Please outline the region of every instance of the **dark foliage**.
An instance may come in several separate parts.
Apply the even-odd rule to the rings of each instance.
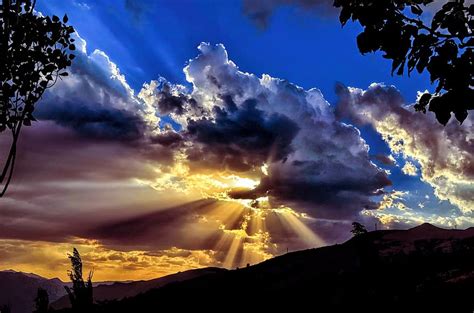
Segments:
[[[4,185],[0,192],[0,197],[5,194],[12,177],[16,154],[16,146],[22,126],[30,126],[35,119],[33,115],[35,105],[42,96],[46,89],[52,87],[60,78],[69,75],[65,70],[70,65],[74,55],[69,52],[75,50],[74,39],[70,36],[74,31],[73,26],[67,26],[68,19],[66,15],[61,19],[56,16],[40,16],[34,12],[35,1],[27,0],[3,0],[0,6],[0,18],[1,22],[0,33],[1,54],[0,71],[0,133],[10,130],[12,138],[11,146],[3,169],[0,173],[0,186]]]
[[[357,222],[353,222],[352,224],[353,228],[351,231],[351,232],[353,235],[354,236],[358,236],[367,233],[365,226]]]
[[[341,9],[340,16],[340,22],[344,25],[351,19],[360,23],[364,30],[357,36],[357,44],[361,53],[381,51],[384,58],[392,60],[392,72],[402,76],[406,70],[409,74],[415,69],[419,72],[428,71],[432,82],[437,84],[436,88],[434,93],[425,93],[418,99],[415,109],[426,113],[426,108],[435,113],[437,120],[445,126],[453,113],[458,121],[462,123],[468,115],[468,110],[474,110],[474,82],[473,78],[474,68],[474,5],[467,6],[463,0],[457,0],[446,2],[439,11],[435,13],[430,24],[424,23],[426,6],[434,0],[335,0],[334,5]]]
[[[92,271],[89,273],[87,281],[84,281],[82,271],[82,261],[78,251],[75,247],[73,250],[73,254],[68,256],[71,262],[71,269],[68,274],[71,280],[72,284],[72,288],[65,286],[65,288],[69,298],[73,312],[83,313],[84,312],[88,312],[92,309],[93,303],[93,298]]]
[[[32,313],[47,313],[49,310],[49,297],[48,293],[45,289],[41,288],[38,288],[37,295],[35,299],[34,298],[35,306],[36,310]]]

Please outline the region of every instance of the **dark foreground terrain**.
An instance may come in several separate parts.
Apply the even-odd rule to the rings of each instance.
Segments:
[[[38,288],[41,288],[47,291],[51,302],[55,301],[60,298],[66,293],[64,287],[65,283],[56,278],[52,279],[48,279],[34,274],[18,272],[11,270],[0,271],[0,312],[2,306],[7,305],[11,308],[11,313],[31,313],[34,308],[34,304],[33,300],[37,293]]]
[[[0,271],[0,313],[2,313],[2,306],[8,306],[11,313],[32,313],[35,309],[34,300],[37,294],[38,287],[47,291],[49,298],[51,310],[69,308],[71,305],[64,286],[71,287],[71,283],[62,281],[57,278],[49,279],[30,273],[25,273],[8,270],[6,271]],[[227,271],[225,269],[208,267],[210,268],[195,269],[177,273],[155,279],[143,281],[115,282],[98,282],[94,283],[93,296],[95,302],[100,302],[112,300],[119,300],[128,297],[132,297],[145,292],[151,289],[159,288],[173,282],[177,282],[192,279],[204,275]]]
[[[445,230],[426,224],[405,231],[375,231],[356,237],[343,244],[287,254],[247,268],[211,274],[188,280],[169,284],[123,300],[103,303],[96,306],[94,311],[107,313],[128,312],[155,312],[192,310],[196,312],[225,311],[246,311],[250,312],[275,310],[280,311],[290,306],[292,312],[308,311],[323,312],[474,312],[474,228],[463,230]]]

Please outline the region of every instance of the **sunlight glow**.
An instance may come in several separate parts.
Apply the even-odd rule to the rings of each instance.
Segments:
[[[312,248],[321,246],[325,243],[305,224],[311,220],[307,215],[299,213],[288,207],[273,206],[268,196],[261,197],[256,199],[235,199],[229,196],[229,192],[236,189],[253,190],[261,183],[257,177],[248,177],[253,173],[247,173],[248,176],[243,176],[242,173],[225,172],[192,172],[184,160],[182,160],[170,168],[160,168],[155,170],[158,178],[150,182],[141,182],[147,183],[156,190],[162,190],[172,188],[177,189],[188,195],[198,195],[202,198],[217,200],[207,206],[202,214],[205,219],[220,224],[218,239],[212,237],[208,240],[215,240],[214,250],[222,252],[220,259],[221,264],[227,268],[233,268],[261,262],[285,251],[287,247],[279,247],[273,240],[272,235],[279,239],[280,235],[277,227],[269,227],[269,223],[275,223],[275,218],[268,220],[269,214],[275,215],[280,223],[285,228],[280,231],[288,231],[294,234],[293,238],[299,238],[302,247]],[[260,168],[259,175],[268,175],[268,164],[263,164]]]
[[[242,188],[253,189],[258,186],[259,183],[260,182],[249,178],[242,177],[235,175],[230,175],[228,176],[224,176],[224,178],[228,180],[228,186],[232,188]]]
[[[213,216],[221,222],[220,229],[222,233],[215,246],[215,250],[220,251],[226,251],[222,261],[222,265],[227,268],[233,268],[258,263],[284,252],[284,247],[280,247],[272,241],[272,233],[269,231],[267,218],[269,214],[275,215],[284,227],[286,229],[296,235],[307,249],[324,245],[324,243],[305,223],[312,219],[305,214],[298,213],[290,208],[286,207],[282,207],[272,208],[268,197],[262,197],[254,200],[250,199],[229,199],[216,202],[216,206],[207,213]]]
[[[301,221],[301,218],[308,218],[305,216],[297,213],[293,210],[284,206],[283,208],[275,209],[274,211],[280,219],[283,224],[287,226],[291,229],[310,247],[319,247],[325,244],[323,240],[318,236],[306,225]]]
[[[261,169],[262,173],[266,176],[268,176],[268,169],[269,167],[267,163],[264,163],[261,167]]]

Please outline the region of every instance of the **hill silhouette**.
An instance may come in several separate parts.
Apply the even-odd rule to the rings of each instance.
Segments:
[[[35,274],[19,272],[11,270],[0,271],[0,306],[5,305],[10,305],[12,313],[31,313],[34,307],[34,303],[33,301],[37,293],[38,288],[41,288],[47,291],[51,300],[54,301],[65,295],[64,283],[57,278],[49,279],[39,276]]]
[[[471,312],[474,308],[474,228],[463,230],[446,230],[427,224],[407,230],[376,231],[355,237],[343,244],[285,254],[257,265],[231,271],[221,272],[167,285],[126,299],[100,304],[95,308],[97,312],[156,312],[168,307],[180,311],[190,309],[194,311],[219,311],[236,309],[254,311],[259,309],[278,310],[291,305],[292,311],[307,310],[322,312]]]
[[[11,313],[32,313],[34,306],[33,300],[36,296],[38,288],[42,288],[48,292],[49,297],[52,309],[62,309],[70,307],[70,302],[65,290],[64,286],[71,286],[71,282],[64,282],[57,278],[48,279],[32,273],[25,273],[12,270],[0,271],[0,307],[7,304],[11,309]],[[97,282],[93,284],[94,301],[98,302],[135,296],[154,288],[158,288],[170,283],[182,281],[205,275],[227,271],[225,269],[217,268],[202,268],[177,273],[150,280],[117,282],[108,281],[102,282]]]
[[[194,269],[150,280],[123,282],[118,282],[96,285],[93,289],[93,294],[95,302],[101,302],[109,300],[119,300],[128,297],[132,297],[155,288],[158,288],[170,283],[183,281],[205,275],[218,273],[227,271],[225,269],[209,267],[211,268]],[[52,308],[57,309],[61,309],[70,307],[69,297],[65,295],[53,303],[52,304]]]

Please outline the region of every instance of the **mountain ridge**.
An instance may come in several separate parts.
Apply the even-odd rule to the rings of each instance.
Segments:
[[[213,267],[206,268],[192,269],[191,270],[180,272],[149,280],[141,280],[129,282],[117,282],[110,284],[95,286],[93,290],[94,296],[94,300],[97,302],[104,301],[119,300],[128,297],[132,297],[154,288],[158,288],[170,283],[186,280],[205,275],[217,273],[222,271],[226,271],[225,269]],[[68,308],[70,305],[67,295],[66,295],[53,302],[51,306],[55,309],[59,309]]]
[[[64,283],[57,278],[48,279],[32,273],[25,273],[12,270],[5,271],[0,271],[0,305],[8,305],[11,307],[12,313],[29,313],[33,311],[34,303],[33,301],[36,296],[38,288],[45,289],[48,293],[50,300],[53,301],[57,300],[65,294]]]
[[[52,309],[61,309],[68,308],[70,305],[64,286],[71,286],[70,282],[64,282],[58,278],[46,278],[33,273],[27,273],[9,269],[0,271],[0,307],[7,304],[11,309],[11,313],[31,313],[34,308],[34,300],[38,288],[42,288],[47,291],[50,299]],[[220,268],[208,267],[210,268],[193,269],[164,276],[149,280],[125,281],[110,282],[110,281],[94,283],[94,297],[96,301],[105,301],[133,296],[151,289],[161,287],[169,283],[193,278],[226,270]]]
[[[450,230],[428,225],[421,225],[408,230],[381,230],[354,237],[342,244],[288,253],[249,267],[200,277],[181,282],[172,283],[160,288],[151,290],[133,297],[97,306],[97,312],[105,313],[136,312],[154,312],[156,308],[172,306],[179,310],[191,309],[212,312],[222,310],[222,306],[238,300],[239,306],[256,309],[277,310],[291,303],[293,312],[299,308],[307,310],[309,300],[321,312],[427,312],[473,312],[474,303],[471,299],[474,292],[474,229],[460,230]],[[175,302],[178,298],[186,301]]]
[[[473,312],[474,303],[469,304],[459,298],[468,291],[474,294],[474,227],[463,230],[445,229],[426,223],[407,230],[378,230],[354,237],[341,244],[287,253],[249,267],[236,270],[228,270],[217,268],[205,268],[176,273],[156,279],[142,281],[94,283],[95,301],[104,303],[97,307],[98,312],[127,312],[126,309],[145,313],[161,303],[167,303],[178,296],[190,299],[180,306],[190,305],[196,301],[200,303],[199,297],[209,298],[209,294],[218,301],[230,301],[228,294],[245,294],[247,303],[255,300],[253,294],[259,294],[278,299],[292,299],[294,294],[301,296],[316,297],[307,293],[312,289],[324,295],[324,301],[334,305],[336,299],[345,303],[358,300],[357,296],[367,297],[366,290],[370,295],[376,294],[389,304],[395,300],[386,294],[379,294],[378,290],[370,285],[379,286],[407,301],[414,301],[414,294],[423,299],[441,299],[445,297],[456,300],[462,310],[452,312]],[[44,280],[60,285],[63,296],[51,301],[52,307],[60,312],[68,312],[68,300],[64,292],[63,283],[57,278]],[[35,274],[7,270],[0,271],[0,275],[19,275],[25,279],[37,281],[43,278]],[[381,280],[379,276],[385,276],[387,281],[393,281],[394,287]],[[12,313],[23,313],[32,312],[23,308],[23,312],[13,309]],[[349,311],[350,307],[336,307],[337,310],[344,309]],[[400,295],[394,286],[403,290]],[[0,292],[4,288],[0,278]],[[444,303],[430,309],[443,307]],[[393,308],[401,304],[395,301]],[[456,296],[454,291],[458,292],[460,296]],[[401,278],[407,279],[402,283]]]

